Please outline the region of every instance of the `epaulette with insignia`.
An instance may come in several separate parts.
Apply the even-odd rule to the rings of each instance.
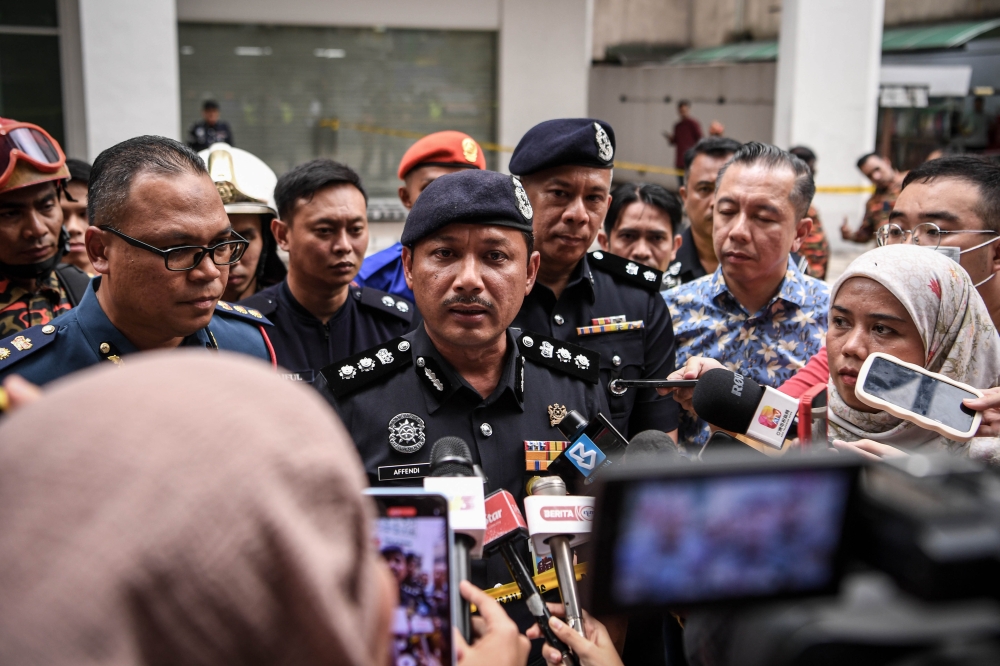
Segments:
[[[56,326],[49,324],[32,327],[0,340],[0,373],[10,366],[38,351],[52,342],[56,337]]]
[[[333,395],[338,398],[365,387],[377,380],[394,373],[400,369],[408,366],[413,362],[410,342],[401,337],[388,342],[378,345],[360,353],[343,359],[326,367],[321,370]]]
[[[239,304],[235,304],[220,300],[217,304],[216,313],[237,318],[242,319],[255,325],[273,325],[259,310]]]
[[[240,304],[248,310],[255,309],[266,317],[277,311],[278,305],[276,298],[267,294],[258,293],[240,301]],[[235,308],[235,304],[227,303],[229,305]]]
[[[600,380],[600,353],[589,349],[532,332],[526,332],[518,339],[518,346],[522,355],[539,364],[579,378],[596,385]]]
[[[370,287],[363,287],[359,289],[351,288],[354,295],[361,304],[381,312],[393,315],[409,324],[412,320],[414,307],[411,302],[397,295],[393,295]]]
[[[656,269],[608,252],[596,251],[589,254],[589,263],[594,267],[605,272],[622,278],[635,285],[652,292],[658,292],[661,286],[662,272]]]

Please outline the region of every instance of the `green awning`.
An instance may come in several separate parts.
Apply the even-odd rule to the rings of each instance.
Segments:
[[[882,47],[883,52],[895,52],[957,48],[977,38],[1000,36],[1000,18],[984,21],[977,21],[886,29],[883,34]],[[778,41],[760,41],[739,43],[713,47],[687,50],[668,60],[673,64],[706,64],[710,63],[768,61],[778,59]]]

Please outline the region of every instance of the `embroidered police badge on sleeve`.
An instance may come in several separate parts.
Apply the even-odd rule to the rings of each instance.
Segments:
[[[324,368],[320,371],[324,376],[333,395],[338,398],[363,388],[382,378],[392,374],[412,363],[412,355],[409,341],[401,337],[352,356],[343,359]]]
[[[606,273],[612,274],[646,290],[653,292],[658,292],[661,286],[662,272],[656,269],[624,258],[609,252],[596,251],[589,254],[589,263],[594,267]]]
[[[519,352],[529,360],[544,366],[576,377],[590,383],[597,384],[600,380],[600,353],[589,349],[532,332],[526,332],[518,340]]]

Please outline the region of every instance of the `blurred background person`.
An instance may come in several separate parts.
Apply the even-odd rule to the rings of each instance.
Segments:
[[[69,250],[61,260],[65,263],[72,264],[92,277],[96,275],[86,250],[85,236],[89,223],[87,215],[87,196],[91,167],[89,163],[71,158],[66,160],[66,165],[69,170],[70,178],[65,184],[65,188],[61,201],[63,216],[63,226],[69,237]]]
[[[722,123],[717,120],[713,120],[710,124],[708,130],[708,136],[720,137],[724,136],[725,132],[725,127]]]
[[[409,329],[416,310],[411,301],[368,287],[352,286],[369,243],[368,198],[359,175],[351,167],[322,157],[296,166],[278,180],[274,193],[279,216],[271,224],[278,245],[289,254],[289,270],[285,279],[242,301],[241,305],[257,309],[275,325],[269,333],[279,364],[289,371],[289,378],[312,383],[322,368],[367,348],[400,336]]]
[[[486,169],[485,155],[477,142],[465,133],[450,130],[433,133],[423,137],[410,146],[401,159],[397,174],[403,185],[398,188],[398,197],[408,211],[425,188],[437,178],[443,175],[470,168]],[[402,244],[397,242],[390,247],[366,257],[354,282],[359,286],[367,286],[395,295],[399,295],[412,302],[414,298],[412,290],[407,286],[401,262]]]
[[[972,109],[966,112],[962,117],[961,126],[962,144],[966,152],[981,153],[987,148],[990,142],[990,121],[985,111],[985,98],[981,96],[976,96],[973,101]]]
[[[39,126],[0,117],[0,126],[6,131],[0,142],[0,151],[7,165],[0,175],[0,339],[39,325],[45,325],[80,302],[89,282],[89,277],[74,265],[61,263],[69,236],[63,227],[63,213],[60,205],[65,181],[71,177],[61,147],[52,137]],[[3,347],[0,351],[0,366],[14,351]]]
[[[857,167],[875,186],[875,191],[866,203],[864,217],[858,230],[851,230],[846,219],[841,228],[841,233],[844,240],[860,243],[867,243],[872,239],[880,227],[887,223],[894,204],[899,194],[906,173],[895,170],[888,158],[883,157],[875,153],[868,153],[857,160]]]
[[[811,203],[807,215],[812,221],[812,229],[803,242],[799,254],[807,260],[807,272],[810,276],[821,280],[825,279],[829,261],[830,249],[819,215],[814,203]],[[806,163],[812,173],[814,181],[816,177],[816,165],[817,159],[815,153],[806,146],[796,146],[789,149],[790,153],[798,157]]]
[[[211,100],[206,100],[202,106],[202,119],[194,124],[189,131],[188,146],[196,151],[202,151],[217,143],[225,143],[231,146],[235,146],[232,130],[228,122],[220,119],[220,110],[218,102]]]
[[[682,242],[675,252],[677,266],[671,266],[668,272],[678,278],[682,284],[714,272],[718,266],[713,239],[713,209],[717,176],[720,169],[740,147],[740,143],[732,139],[711,137],[701,140],[683,155],[685,182],[678,191],[690,224],[681,232]]]
[[[271,221],[278,216],[273,194],[277,179],[273,171],[261,160],[249,152],[220,143],[198,153],[205,163],[220,195],[234,231],[249,243],[238,263],[231,266],[223,300],[233,302],[247,298],[264,288],[282,282],[288,271],[278,254],[278,248],[271,229]]]
[[[679,119],[674,126],[672,132],[663,131],[663,135],[667,140],[669,144],[675,147],[675,168],[686,171],[685,162],[685,156],[688,150],[696,144],[703,136],[701,127],[697,120],[691,116],[691,103],[687,100],[679,100],[677,107]],[[679,177],[679,185],[683,186],[685,183],[686,174]]]
[[[682,204],[677,196],[659,185],[644,183],[627,183],[618,186],[612,190],[612,201],[604,221],[604,226],[598,233],[598,241],[603,250],[665,272],[662,282],[665,286],[672,277],[666,272],[682,242],[679,232],[682,220]]]

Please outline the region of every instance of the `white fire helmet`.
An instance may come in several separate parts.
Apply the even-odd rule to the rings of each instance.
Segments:
[[[203,159],[223,201],[227,214],[263,214],[277,217],[277,211],[273,196],[277,178],[272,169],[256,156],[248,152],[224,143],[215,143],[205,150],[199,152],[199,156]]]

